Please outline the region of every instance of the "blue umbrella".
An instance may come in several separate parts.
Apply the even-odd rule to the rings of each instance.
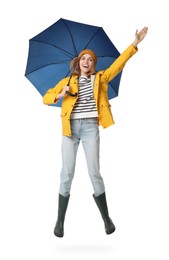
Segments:
[[[48,89],[53,87],[63,78],[70,76],[70,63],[83,49],[91,49],[97,54],[97,62],[96,69],[97,71],[106,69],[113,63],[120,54],[105,32],[102,27],[95,26],[81,23],[64,19],[61,18],[52,25],[34,37],[29,40],[29,49],[25,76],[34,86],[42,96],[45,94]],[[109,83],[108,94],[109,100],[117,96],[122,72],[121,72]],[[56,103],[56,106],[61,106],[61,101]]]

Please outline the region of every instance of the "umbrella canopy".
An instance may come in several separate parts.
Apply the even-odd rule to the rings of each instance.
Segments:
[[[29,49],[26,69],[25,74],[26,78],[30,81],[39,92],[43,96],[49,88],[53,87],[62,79],[70,75],[70,63],[83,49],[91,49],[97,54],[97,62],[96,69],[97,71],[106,69],[113,63],[120,54],[105,32],[102,27],[95,26],[81,23],[64,19],[61,18],[52,25],[34,37],[29,40]],[[122,72],[121,72],[109,83],[108,94],[109,100],[117,96]],[[56,106],[61,106],[61,101],[56,103]]]

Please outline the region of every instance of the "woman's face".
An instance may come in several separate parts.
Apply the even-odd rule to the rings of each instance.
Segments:
[[[87,76],[89,72],[90,72],[92,67],[94,66],[94,62],[92,56],[89,54],[84,54],[81,58],[79,62],[79,64],[81,72],[81,76]]]

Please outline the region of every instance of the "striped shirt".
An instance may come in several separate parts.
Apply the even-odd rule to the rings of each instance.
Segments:
[[[85,118],[98,117],[98,114],[94,98],[92,85],[91,82],[91,78],[88,78],[84,76],[80,76],[79,78],[78,87],[78,98],[72,111],[71,116],[70,118],[72,119]]]

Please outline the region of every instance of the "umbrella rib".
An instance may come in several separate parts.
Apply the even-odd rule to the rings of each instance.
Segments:
[[[72,33],[71,32],[69,28],[63,19],[62,20],[66,27],[69,32],[72,42],[74,48],[75,56],[78,56],[78,54],[75,43],[73,39]]]
[[[66,60],[61,62],[56,62],[45,64],[45,65],[40,67],[36,69],[31,71],[32,72],[26,73],[25,72],[25,76],[30,74],[41,69],[51,65],[58,64],[62,64],[63,63],[64,64],[66,62],[70,62],[70,60]]]
[[[98,31],[102,29],[102,27],[99,27],[98,29],[92,36],[89,40],[84,49],[88,49],[87,48],[88,45],[98,32]]]
[[[44,43],[45,44],[53,46],[53,47],[58,49],[69,57],[72,58],[74,58],[74,56],[70,53],[59,47],[53,44],[48,43],[48,42],[37,40],[32,40],[31,38],[31,41]]]

